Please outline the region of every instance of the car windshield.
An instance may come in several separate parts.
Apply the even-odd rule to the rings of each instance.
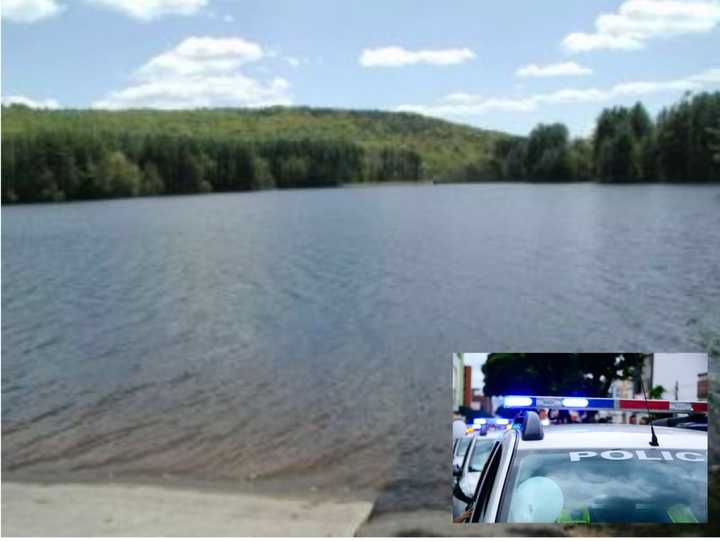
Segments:
[[[455,456],[463,456],[465,453],[471,441],[471,438],[463,438],[458,441],[455,452]]]
[[[495,440],[477,440],[473,449],[469,465],[469,471],[474,472],[478,472],[482,470],[489,456],[495,442]]]
[[[511,487],[503,498],[499,519],[508,522],[566,523],[707,523],[707,452],[695,450],[673,450],[647,449],[637,450],[569,450],[546,452],[520,452],[515,460],[507,486]]]

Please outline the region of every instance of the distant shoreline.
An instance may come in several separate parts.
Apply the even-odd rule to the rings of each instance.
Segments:
[[[652,117],[640,102],[630,107],[608,107],[600,113],[590,137],[573,138],[563,123],[539,124],[525,137],[453,123],[417,114],[304,108],[272,108],[264,110],[109,111],[91,110],[40,111],[17,105],[3,108],[2,197],[4,203],[104,199],[168,194],[213,193],[303,188],[334,187],[339,185],[407,182],[445,184],[525,180],[531,182],[652,182],[673,179],[696,179],[703,182],[720,182],[720,131],[711,112],[720,110],[720,92],[704,92],[681,100]]]
[[[668,181],[646,182],[639,181],[625,182],[615,182],[592,180],[581,181],[577,180],[573,181],[499,180],[475,181],[449,181],[426,180],[422,181],[356,182],[340,183],[332,185],[276,188],[236,191],[219,191],[203,193],[181,193],[146,195],[141,195],[129,197],[115,197],[61,200],[57,201],[34,201],[2,202],[2,207],[17,207],[56,204],[158,199],[194,196],[216,196],[236,194],[251,194],[255,193],[327,190],[347,188],[355,189],[364,188],[402,187],[420,186],[424,187],[433,186],[451,186],[512,185],[576,185],[631,186],[677,186],[700,187],[720,186],[720,180],[714,181]]]

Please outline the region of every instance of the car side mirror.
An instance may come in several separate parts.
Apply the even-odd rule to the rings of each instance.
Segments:
[[[453,476],[457,478],[459,478],[461,475],[461,471],[462,473],[461,467],[458,465],[453,465]]]

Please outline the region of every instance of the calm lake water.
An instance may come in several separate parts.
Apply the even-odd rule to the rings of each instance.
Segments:
[[[2,467],[6,476],[201,481],[347,493],[378,490],[380,510],[449,505],[450,351],[720,351],[720,186],[646,186],[489,184],[331,189],[176,197],[2,208]]]

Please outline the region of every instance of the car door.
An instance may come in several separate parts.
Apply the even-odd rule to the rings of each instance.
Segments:
[[[517,440],[517,434],[514,430],[504,435],[502,441],[497,443],[488,459],[477,486],[473,500],[470,522],[494,522],[497,511],[500,495],[504,481]]]

